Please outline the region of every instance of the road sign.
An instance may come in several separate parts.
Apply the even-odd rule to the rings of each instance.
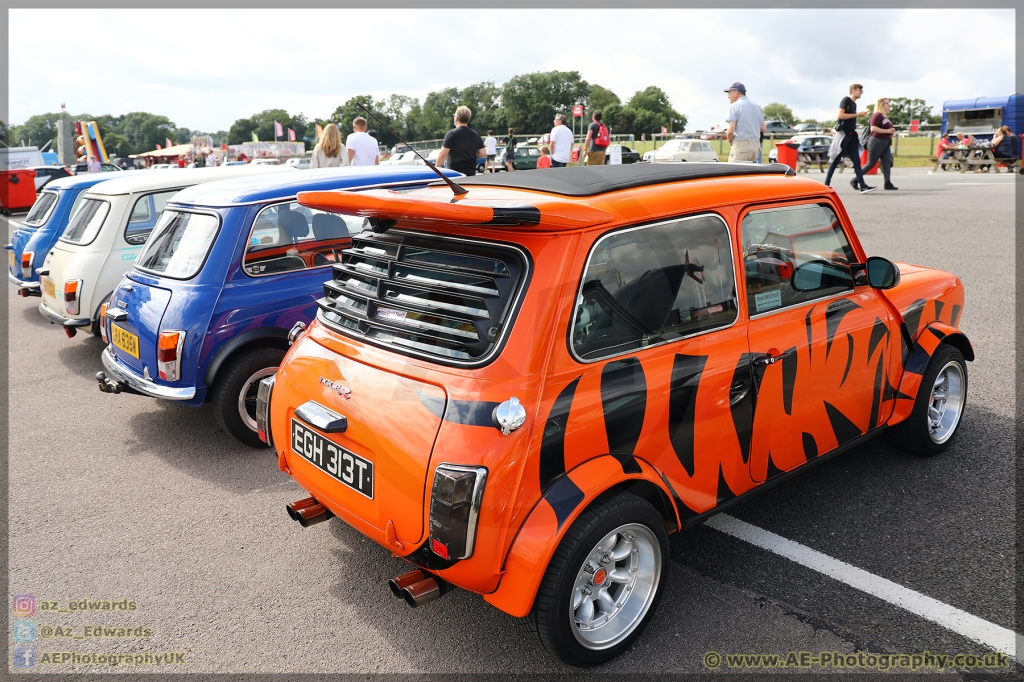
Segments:
[[[572,111],[573,117],[582,117],[584,114],[584,105],[574,105]]]

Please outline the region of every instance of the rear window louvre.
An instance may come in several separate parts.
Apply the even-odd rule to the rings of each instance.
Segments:
[[[324,297],[318,301],[322,320],[333,329],[402,353],[425,357],[445,364],[480,365],[492,359],[511,325],[528,276],[528,258],[522,249],[487,242],[391,231],[384,236],[367,232],[353,237],[353,247],[342,252],[342,262],[332,267],[333,279],[324,284]]]

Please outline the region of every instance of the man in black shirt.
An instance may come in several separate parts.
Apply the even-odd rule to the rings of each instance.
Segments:
[[[447,167],[468,176],[476,175],[476,158],[486,158],[486,149],[480,135],[474,130],[468,127],[472,114],[470,109],[465,106],[461,106],[456,109],[454,116],[455,127],[446,134],[435,165],[443,168],[447,159]]]
[[[835,169],[842,163],[844,157],[849,157],[852,162],[857,178],[851,182],[855,189],[859,189],[863,193],[874,191],[876,187],[866,185],[860,163],[860,146],[856,131],[856,119],[860,116],[867,115],[867,111],[857,112],[856,101],[863,95],[863,86],[856,83],[850,86],[850,95],[842,99],[837,116],[840,129],[845,135],[841,142],[841,151],[831,163],[826,176],[824,185],[829,186]]]

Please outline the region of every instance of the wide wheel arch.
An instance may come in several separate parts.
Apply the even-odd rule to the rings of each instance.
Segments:
[[[204,376],[204,383],[207,388],[212,387],[218,378],[218,374],[232,357],[239,352],[245,352],[259,346],[278,348],[287,352],[289,345],[287,339],[288,331],[277,327],[264,327],[256,329],[249,330],[229,340],[216,352],[209,364]]]
[[[678,511],[660,474],[650,463],[634,455],[608,454],[598,456],[581,463],[554,482],[537,502],[516,533],[504,561],[501,582],[494,592],[483,595],[486,601],[513,616],[524,617],[529,613],[549,562],[565,534],[579,516],[597,501],[624,492],[629,492],[651,503],[664,516],[667,532],[675,532],[680,526]]]

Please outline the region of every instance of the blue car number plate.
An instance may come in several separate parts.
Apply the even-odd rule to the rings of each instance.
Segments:
[[[313,430],[292,419],[291,424],[291,446],[295,453],[303,457],[317,467],[337,480],[368,498],[373,499],[374,475],[373,463],[324,438]]]

